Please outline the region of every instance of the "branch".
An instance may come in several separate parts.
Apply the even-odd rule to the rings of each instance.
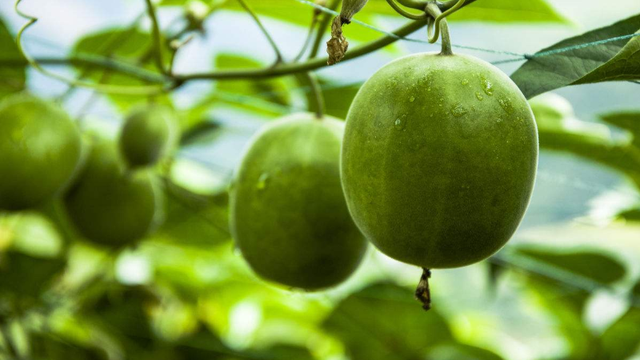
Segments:
[[[153,48],[153,52],[157,68],[164,74],[167,74],[167,70],[165,69],[162,52],[162,45],[161,34],[157,18],[154,7],[151,0],[146,0],[148,13],[152,23],[152,35],[154,44]]]
[[[186,74],[188,75],[174,75],[175,80],[182,82],[199,79],[219,80],[226,79],[261,79],[275,77],[314,70],[328,66],[326,57],[309,60],[308,62],[299,63],[283,64],[279,66],[269,68],[253,70],[228,70],[217,72]],[[396,36],[388,35],[376,40],[355,48],[346,54],[342,62],[347,61],[372,52],[382,48],[426,26],[427,20],[413,21],[399,28],[392,33]]]
[[[171,79],[155,72],[150,71],[138,66],[128,64],[104,57],[81,54],[77,54],[70,57],[64,58],[44,57],[35,59],[38,63],[43,65],[64,66],[70,65],[109,69],[115,72],[130,76],[141,80],[153,83],[164,83],[171,80]],[[25,59],[19,58],[13,59],[0,59],[0,66],[5,67],[22,67],[30,64]]]
[[[275,64],[282,63],[283,57],[277,45],[254,11],[252,10],[244,0],[237,0],[241,5],[251,16],[267,39],[274,51],[276,55],[276,59]]]

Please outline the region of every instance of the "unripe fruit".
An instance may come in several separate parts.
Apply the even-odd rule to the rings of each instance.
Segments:
[[[5,98],[0,105],[0,209],[11,210],[18,210],[36,206],[58,193],[69,181],[79,164],[81,151],[81,141],[79,132],[75,124],[62,109],[51,103],[23,93]]]
[[[384,253],[397,260],[427,268],[452,268],[471,264],[492,255],[508,241],[518,226],[526,210],[534,184],[538,155],[538,139],[535,121],[529,105],[515,84],[503,73],[488,63],[472,57],[461,55],[416,54],[393,61],[378,71],[363,85],[350,108],[342,151],[342,181],[349,209],[356,223],[367,238]]]
[[[366,249],[366,242],[351,219],[343,196],[339,174],[339,155],[344,126],[341,121],[328,117],[318,120],[313,114],[295,114],[266,126],[252,141],[237,172],[235,182],[230,194],[230,207],[231,229],[238,246],[250,266],[262,277],[288,286],[310,290],[330,287],[343,281],[357,268]]]
[[[154,164],[170,151],[176,140],[176,129],[177,125],[173,116],[170,110],[162,106],[149,106],[134,110],[127,118],[121,132],[119,140],[119,144],[122,155],[125,160],[131,168],[150,166]]]
[[[65,197],[64,201],[70,218],[80,233],[88,239],[100,244],[117,248],[123,246],[131,244],[145,236],[152,227],[162,203],[161,193],[155,187],[154,180],[149,172],[126,172],[124,167],[119,161],[116,144],[99,140],[94,143],[86,165],[77,182]]]

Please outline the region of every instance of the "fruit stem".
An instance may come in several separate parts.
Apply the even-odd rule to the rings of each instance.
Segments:
[[[426,311],[431,310],[431,298],[429,282],[429,278],[431,277],[431,273],[430,269],[422,268],[423,270],[419,283],[416,289],[415,294],[416,298],[422,303],[422,308]]]
[[[450,35],[447,21],[444,17],[442,12],[436,2],[430,2],[427,6],[425,10],[431,17],[428,21],[428,31],[429,41],[433,42],[437,41],[439,32],[441,34],[441,42],[442,46],[440,55],[453,55],[450,38]],[[462,0],[460,3],[464,3]]]
[[[324,97],[318,81],[313,73],[309,72],[304,72],[300,76],[309,88],[310,96],[308,97],[309,101],[309,111],[313,111],[315,114],[317,119],[320,120],[323,118],[325,108]]]

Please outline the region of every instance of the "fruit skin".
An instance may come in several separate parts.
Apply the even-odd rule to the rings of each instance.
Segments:
[[[339,175],[340,145],[344,127],[343,122],[326,116],[320,121],[311,114],[302,113],[289,116],[268,125],[253,138],[236,174],[235,182],[230,191],[230,219],[232,233],[241,252],[254,271],[264,278],[293,287],[313,290],[333,286],[345,280],[358,266],[366,249],[366,242],[351,219],[343,196]]]
[[[116,144],[104,140],[95,140],[86,164],[76,183],[65,196],[64,203],[69,217],[77,230],[88,239],[99,244],[117,248],[134,243],[146,235],[154,226],[163,203],[162,193],[156,188],[155,180],[150,173],[143,171],[127,172],[119,160]]]
[[[81,140],[79,131],[75,124],[61,108],[51,103],[27,94],[17,94],[4,99],[0,105],[0,209],[11,210],[20,210],[37,206],[58,193],[66,186],[78,167],[81,154]]]
[[[176,137],[176,124],[170,109],[162,106],[152,105],[135,109],[126,119],[119,138],[119,142],[120,150],[125,160],[132,168],[149,166],[154,164],[164,156],[171,148],[174,145]]]
[[[525,213],[534,185],[538,154],[538,139],[535,121],[529,105],[515,84],[498,69],[479,59],[462,55],[415,54],[393,61],[374,74],[362,87],[354,99],[347,118],[341,165],[342,182],[350,212],[363,234],[382,252],[400,261],[428,268],[448,268],[464,266],[482,260],[499,250],[512,236]]]

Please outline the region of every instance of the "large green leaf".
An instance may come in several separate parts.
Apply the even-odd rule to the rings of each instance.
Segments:
[[[566,18],[557,12],[544,0],[517,1],[509,0],[478,0],[463,9],[450,16],[451,21],[460,20],[496,22],[537,22],[566,23],[570,22]]]
[[[517,70],[511,77],[527,98],[561,87],[572,85],[613,81],[636,80],[640,79],[640,36],[592,44],[596,42],[637,33],[640,28],[640,14],[611,25],[591,31],[579,36],[573,37],[562,41],[537,53]],[[559,51],[566,48],[572,48],[568,51]]]
[[[442,316],[435,309],[425,313],[414,299],[412,290],[394,285],[381,283],[370,286],[361,291],[351,295],[341,302],[325,322],[324,327],[343,341],[352,360],[423,359],[432,347],[452,341],[452,335],[447,324]]]
[[[24,89],[26,79],[25,70],[25,66],[15,66],[0,66],[0,98],[8,94],[16,92]],[[21,61],[23,58],[19,52],[16,44],[12,35],[0,17],[0,62],[5,61]]]
[[[554,269],[558,272],[563,272],[571,276],[583,279],[602,285],[609,285],[619,280],[625,276],[626,272],[626,268],[617,260],[605,254],[584,250],[560,253],[549,249],[534,247],[520,247],[514,251],[519,256],[524,256],[545,267],[550,267],[549,270]]]

